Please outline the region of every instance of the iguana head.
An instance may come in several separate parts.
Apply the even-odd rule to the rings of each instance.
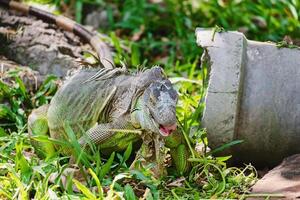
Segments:
[[[132,114],[134,121],[133,119],[135,125],[142,128],[142,129],[161,134],[163,136],[167,136],[176,130],[177,125],[176,112],[176,106],[178,95],[176,91],[172,86],[170,81],[166,78],[162,78],[157,80],[153,82],[145,89],[143,93],[138,99],[134,109],[135,110]]]

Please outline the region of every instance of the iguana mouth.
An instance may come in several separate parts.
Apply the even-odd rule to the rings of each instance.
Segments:
[[[169,136],[172,132],[176,130],[177,126],[177,124],[176,123],[172,125],[168,126],[166,126],[156,123],[153,117],[151,115],[151,118],[150,118],[152,122],[152,123],[157,131],[163,136],[165,137]]]
[[[159,129],[161,134],[164,136],[169,136],[172,132],[176,130],[177,126],[176,122],[175,124],[168,126],[159,125]]]
[[[150,118],[152,122],[152,123],[155,127],[157,131],[158,130],[161,135],[165,137],[169,136],[172,132],[176,130],[177,126],[177,124],[176,123],[172,125],[170,125],[168,126],[157,123],[151,112],[149,112]]]

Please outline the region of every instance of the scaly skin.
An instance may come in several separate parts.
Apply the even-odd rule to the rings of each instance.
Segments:
[[[76,75],[63,86],[54,97],[50,104],[39,108],[33,111],[28,120],[30,135],[45,135],[48,131],[54,139],[67,139],[63,126],[67,121],[77,135],[81,145],[85,147],[87,139],[100,145],[103,152],[108,152],[125,149],[129,142],[135,142],[141,139],[141,136],[131,133],[116,133],[108,129],[128,129],[141,128],[144,132],[151,132],[154,134],[166,136],[170,134],[176,127],[175,105],[177,100],[177,94],[171,85],[158,68],[154,68],[136,76],[132,76],[125,73],[118,69],[110,70],[103,70],[99,72],[95,70],[84,70]],[[87,42],[94,48],[98,55],[100,64],[107,69],[114,67],[111,53],[107,45],[102,42],[97,35],[89,31],[79,24],[69,19],[62,16],[57,16],[51,13],[11,0],[0,0],[0,6],[2,6],[25,14],[32,15],[46,22],[55,24],[64,30],[72,32],[83,40]],[[171,155],[175,156],[175,165],[179,171],[181,173],[187,170],[187,161],[180,161],[188,156],[184,143],[179,143],[175,145],[174,141],[184,141],[181,139],[172,139],[172,137],[178,138],[177,134],[167,137],[166,141],[172,140]],[[53,155],[55,151],[53,146],[48,143],[41,144],[35,143],[40,150],[40,154]],[[158,148],[158,139],[154,139],[156,143],[155,148]],[[156,160],[157,163],[161,163],[161,160]],[[155,158],[160,158],[157,154]]]
[[[168,79],[164,77],[162,69],[157,66],[136,75],[131,75],[120,69],[86,69],[79,72],[65,83],[55,95],[51,101],[49,106],[44,106],[36,110],[30,115],[28,123],[31,135],[45,134],[49,128],[50,137],[64,141],[68,138],[64,128],[65,122],[70,125],[77,137],[81,146],[85,147],[89,140],[100,146],[100,150],[104,153],[108,154],[114,151],[124,150],[130,142],[137,142],[144,138],[144,135],[150,135],[155,144],[155,158],[154,160],[157,164],[158,171],[162,171],[163,159],[160,154],[158,138],[166,138],[166,146],[170,147],[173,160],[177,169],[180,174],[184,173],[189,167],[187,162],[188,152],[183,137],[178,132],[171,134],[176,128],[176,117],[175,108],[178,96]],[[138,129],[142,130],[142,135],[134,133],[127,133],[114,131],[111,129],[126,130],[131,130]],[[53,148],[49,148],[49,144],[42,151],[53,154]],[[70,152],[62,151],[66,154]],[[153,158],[148,161],[152,162]]]

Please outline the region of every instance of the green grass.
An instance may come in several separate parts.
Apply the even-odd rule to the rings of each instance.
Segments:
[[[193,152],[189,160],[192,164],[192,170],[183,177],[178,177],[171,169],[168,176],[157,179],[152,176],[147,167],[137,170],[130,169],[130,156],[134,153],[130,145],[124,153],[114,153],[108,158],[103,158],[95,146],[90,154],[82,152],[68,124],[65,125],[70,140],[59,144],[73,149],[78,162],[79,170],[84,176],[84,182],[69,174],[63,182],[61,177],[69,166],[69,157],[65,157],[58,154],[51,159],[43,159],[37,156],[28,136],[27,127],[27,118],[32,109],[44,104],[48,103],[57,90],[57,82],[55,77],[50,76],[35,94],[27,90],[14,70],[4,75],[11,78],[13,82],[9,85],[0,80],[0,199],[54,199],[58,198],[67,199],[137,199],[143,195],[146,199],[192,199],[215,198],[246,198],[249,188],[256,180],[257,173],[250,164],[242,168],[228,167],[226,163],[230,156],[216,157],[205,151],[201,154]],[[196,46],[194,33],[195,27],[222,27],[226,30],[243,30],[248,38],[263,41],[270,40],[280,42],[284,36],[288,35],[297,41],[300,30],[299,18],[300,6],[298,1],[281,1],[259,0],[254,3],[250,1],[191,1],[165,0],[162,5],[151,3],[145,0],[105,1],[89,1],[85,0],[67,1],[48,0],[47,3],[54,3],[60,8],[64,4],[75,12],[75,19],[80,22],[84,17],[84,10],[89,6],[100,6],[107,10],[108,18],[108,28],[98,30],[110,36],[109,42],[115,47],[115,63],[120,66],[124,62],[133,71],[141,67],[148,67],[157,64],[163,67],[178,91],[180,97],[177,108],[177,115],[181,129],[192,150],[197,143],[202,144],[205,150],[208,144],[205,131],[201,127],[200,121],[204,107],[203,99],[206,91],[208,71],[206,65],[200,66],[200,57],[202,50]],[[221,151],[231,145],[237,145],[242,141],[236,141],[219,148],[213,151]],[[59,142],[43,137],[35,139],[46,142]],[[78,188],[76,192],[72,191],[74,187]]]
[[[8,106],[1,104],[2,108],[0,112],[1,131],[0,144],[1,151],[0,160],[1,173],[0,178],[0,198],[13,199],[17,198],[26,199],[32,198],[37,199],[49,199],[58,197],[65,198],[107,199],[118,198],[134,199],[146,193],[148,195],[147,199],[179,199],[192,199],[214,197],[236,198],[248,191],[249,187],[256,179],[255,169],[249,165],[244,169],[228,168],[225,161],[231,157],[213,157],[208,154],[198,154],[193,151],[190,161],[193,167],[185,177],[179,177],[171,170],[168,177],[154,178],[147,167],[137,170],[130,169],[129,156],[134,153],[130,144],[124,153],[114,153],[107,159],[102,158],[97,147],[93,146],[91,154],[84,153],[79,145],[71,128],[66,124],[65,128],[70,140],[58,143],[51,139],[40,137],[39,141],[53,142],[62,145],[66,148],[73,149],[80,171],[84,176],[84,181],[79,181],[71,175],[67,176],[66,181],[62,182],[61,177],[63,173],[69,166],[68,162],[69,158],[58,155],[46,160],[37,156],[28,136],[26,124],[27,116],[32,108],[48,102],[57,89],[55,77],[49,77],[41,87],[36,94],[30,94],[15,73],[10,72],[5,76],[11,76],[13,82],[10,88],[6,83],[1,82],[2,97]],[[202,88],[202,81],[193,82],[188,79],[182,80],[173,76],[172,80],[176,81],[175,87],[179,89],[180,99],[177,110],[181,128],[192,148],[194,147],[196,142],[207,144],[205,133],[199,126],[199,118],[203,108],[202,104],[198,104],[201,94],[190,96],[188,92],[189,88]],[[77,187],[77,192],[73,192],[73,187]]]

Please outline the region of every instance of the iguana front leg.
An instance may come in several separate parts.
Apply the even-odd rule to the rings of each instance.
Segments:
[[[36,151],[39,156],[46,157],[46,159],[50,158],[56,155],[56,151],[52,143],[50,142],[35,141],[34,137],[41,136],[48,137],[49,135],[48,136],[49,129],[47,119],[47,113],[49,106],[50,105],[44,105],[34,110],[33,110],[31,114],[29,115],[28,120],[28,131],[29,137],[31,140],[32,145],[34,146]]]
[[[189,170],[191,166],[188,160],[190,153],[186,142],[182,134],[178,130],[169,136],[164,138],[158,135],[143,134],[143,144],[138,152],[135,160],[131,166],[131,169],[135,167],[139,168],[137,161],[141,161],[140,163],[144,166],[151,163],[155,165],[151,170],[157,178],[162,175],[166,174],[164,164],[165,154],[162,150],[164,146],[170,148],[170,152],[172,160],[172,162],[176,169],[179,175],[183,175],[185,173]]]
[[[147,167],[150,163],[152,166],[150,169],[154,177],[158,178],[167,174],[166,167],[165,169],[164,163],[165,157],[165,153],[163,152],[164,148],[164,141],[162,137],[156,134],[150,133],[143,133],[142,138],[143,142],[139,150],[136,155],[135,159],[131,165],[131,169],[137,168],[138,169],[143,167]]]
[[[125,117],[122,117],[118,119],[117,120],[110,123],[107,123],[99,124],[94,127],[93,127],[87,131],[85,135],[83,135],[79,140],[79,144],[82,146],[80,147],[85,147],[88,142],[89,141],[90,141],[95,144],[100,144],[114,135],[117,131],[121,129],[122,130],[126,129],[128,127],[129,123],[126,119],[125,121]]]

